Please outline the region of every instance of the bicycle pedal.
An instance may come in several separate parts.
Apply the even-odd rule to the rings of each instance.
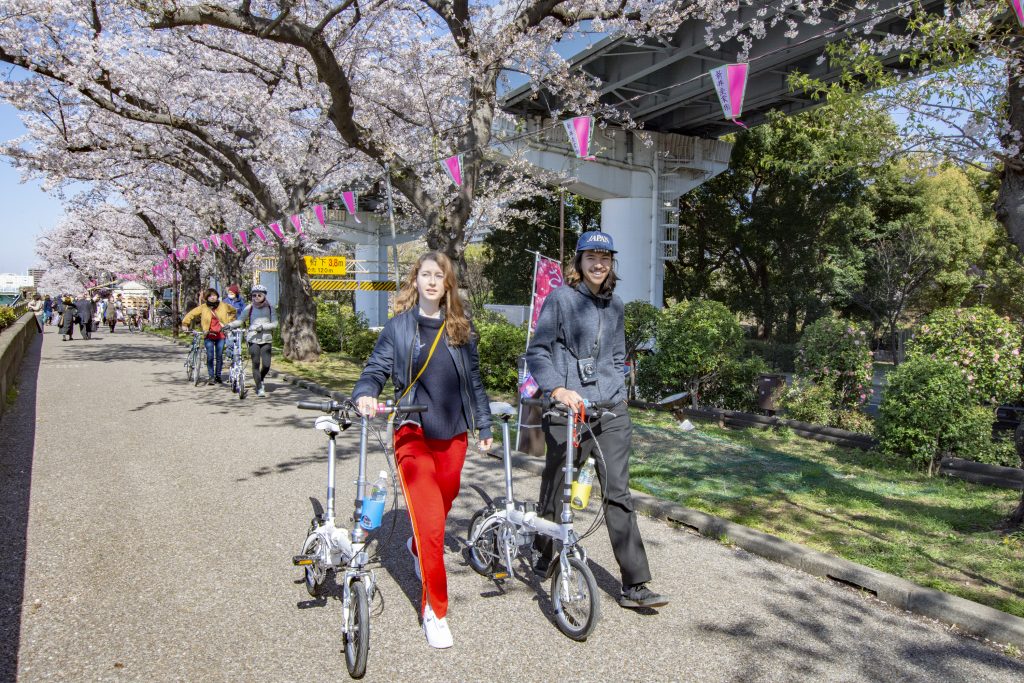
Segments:
[[[511,575],[507,572],[496,572],[491,575],[492,580],[501,581],[507,580]]]
[[[313,564],[315,560],[315,557],[310,555],[297,555],[293,557],[293,566],[309,566]]]

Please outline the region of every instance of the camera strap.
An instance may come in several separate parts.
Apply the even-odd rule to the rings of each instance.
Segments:
[[[603,326],[603,321],[602,308],[595,303],[595,307],[598,313],[598,322],[597,333],[590,357],[596,360],[600,350],[600,344]],[[569,336],[562,321],[562,311],[559,307],[559,328],[561,332],[563,345],[577,361],[582,358],[572,347],[569,343]]]

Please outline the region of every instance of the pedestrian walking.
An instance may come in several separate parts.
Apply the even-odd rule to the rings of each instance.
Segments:
[[[62,302],[61,325],[62,341],[66,341],[73,340],[73,333],[77,315],[77,309],[70,295],[65,295]]]
[[[240,288],[238,284],[232,284],[227,287],[228,295],[224,300],[224,302],[234,307],[239,312],[246,306],[245,301],[240,295]]]
[[[578,468],[593,452],[595,438],[604,457],[597,462],[598,476],[608,501],[604,518],[622,582],[619,605],[632,608],[664,606],[669,601],[646,586],[652,578],[628,485],[632,427],[628,410],[623,368],[625,359],[624,304],[613,292],[618,278],[614,270],[614,247],[611,235],[595,230],[580,235],[568,284],[552,291],[544,302],[526,357],[531,374],[545,394],[579,412],[583,400],[615,402],[613,410],[592,427],[594,433],[582,435],[575,464]],[[561,498],[566,428],[565,418],[545,416],[542,423],[546,444],[546,460],[539,493],[539,515],[553,522]],[[540,554],[534,570],[545,574],[553,557],[552,539],[538,535],[535,545]]]
[[[187,313],[182,322],[182,328],[189,329],[195,317],[200,319],[202,329],[205,335],[204,341],[207,353],[208,386],[223,381],[221,377],[223,362],[223,354],[225,343],[224,327],[236,319],[236,310],[231,306],[221,301],[219,294],[216,289],[210,288],[206,291],[205,304],[198,306]]]
[[[273,307],[267,300],[267,290],[265,286],[257,284],[250,291],[251,302],[242,309],[237,319],[225,326],[231,328],[238,328],[244,323],[249,327],[246,336],[252,363],[252,374],[256,389],[256,396],[265,397],[265,378],[270,370],[273,338],[272,332],[278,325]]]
[[[475,334],[462,308],[453,264],[443,253],[429,252],[420,256],[407,276],[396,301],[397,313],[385,326],[352,394],[363,415],[375,415],[378,396],[389,378],[394,384],[396,403],[427,405],[427,412],[407,415],[395,432],[395,456],[414,534],[407,542],[417,576],[421,578],[423,628],[429,645],[438,648],[452,647],[452,636],[446,620],[448,609],[447,578],[444,563],[445,522],[458,491],[468,443],[468,432],[478,431],[478,446],[485,451],[492,443],[489,403],[481,381]]]
[[[40,294],[35,292],[28,304],[28,308],[33,314],[37,324],[40,333],[44,333],[44,303]]]
[[[122,304],[119,298],[116,300],[112,298],[108,300],[108,301],[104,314],[104,321],[107,325],[111,334],[113,334],[115,330],[117,322],[121,316],[120,309]]]
[[[92,325],[93,314],[94,314],[93,302],[87,291],[84,296],[75,302],[79,321],[79,327],[82,338],[87,340],[91,339]]]
[[[53,301],[50,295],[46,295],[43,303],[44,319],[44,323],[48,325],[52,324],[54,315]]]

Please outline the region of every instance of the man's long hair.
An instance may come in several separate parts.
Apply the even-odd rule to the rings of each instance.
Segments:
[[[433,261],[440,267],[444,275],[444,294],[440,305],[446,322],[446,333],[451,346],[460,346],[466,344],[470,339],[471,324],[465,314],[458,290],[458,285],[454,267],[451,261],[444,253],[431,251],[421,255],[407,274],[396,300],[396,312],[401,313],[409,310],[418,304],[419,294],[416,284],[418,273],[425,261]]]
[[[574,287],[584,280],[583,276],[582,259],[585,251],[577,251],[573,260],[571,268],[566,277],[566,283]],[[602,296],[608,296],[613,293],[619,278],[615,270],[615,260],[613,255],[612,267],[600,288],[598,294]]]

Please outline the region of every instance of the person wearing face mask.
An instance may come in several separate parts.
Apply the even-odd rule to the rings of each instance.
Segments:
[[[450,648],[454,642],[446,619],[448,608],[447,580],[444,562],[445,521],[458,491],[470,433],[477,430],[479,449],[489,449],[492,442],[489,403],[481,380],[475,334],[459,300],[454,266],[443,253],[429,252],[419,257],[407,276],[396,301],[397,313],[385,326],[352,394],[361,413],[368,416],[376,415],[377,398],[389,378],[394,384],[396,403],[426,405],[427,412],[406,415],[395,432],[394,452],[414,534],[406,546],[413,562],[413,568],[422,585],[421,612],[427,643],[434,648]]]
[[[204,341],[207,354],[208,385],[222,382],[221,374],[223,363],[223,354],[226,336],[224,332],[224,327],[236,319],[236,310],[231,306],[221,301],[219,294],[215,288],[209,288],[205,294],[205,304],[198,306],[187,313],[182,322],[182,327],[187,330],[195,318],[199,318],[205,337]]]
[[[557,288],[545,299],[526,356],[528,368],[544,394],[578,412],[583,400],[615,402],[612,412],[591,423],[593,433],[582,434],[575,464],[578,468],[593,452],[595,438],[604,457],[596,459],[598,477],[607,498],[606,525],[623,584],[618,604],[626,608],[661,607],[669,602],[646,585],[652,579],[628,485],[632,427],[627,406],[623,367],[625,362],[624,303],[614,292],[618,277],[613,268],[615,251],[611,234],[591,230],[580,235],[567,285]],[[566,428],[565,418],[545,416],[542,423],[546,444],[546,458],[539,495],[539,516],[554,521],[561,497]],[[551,539],[538,535],[535,545],[540,554],[534,571],[546,573],[554,556]]]
[[[264,380],[270,369],[272,344],[272,330],[278,326],[273,307],[267,300],[267,290],[265,286],[257,284],[251,290],[251,302],[242,309],[237,319],[225,327],[236,328],[246,322],[249,330],[246,337],[252,362],[252,374],[256,389],[256,395],[260,397],[265,396]]]

